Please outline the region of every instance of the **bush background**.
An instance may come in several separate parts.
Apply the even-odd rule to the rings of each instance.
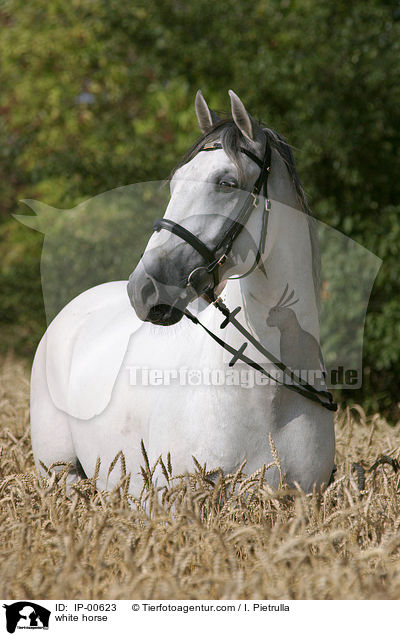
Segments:
[[[314,1],[310,0],[239,0],[183,2],[176,0],[137,0],[133,3],[119,0],[48,0],[3,0],[0,4],[0,285],[2,297],[0,311],[0,347],[30,358],[45,328],[39,265],[43,236],[17,223],[10,214],[28,212],[19,200],[33,197],[59,208],[69,208],[100,193],[129,183],[163,179],[198,134],[193,107],[194,94],[199,87],[215,110],[228,108],[227,90],[232,87],[242,98],[250,112],[281,133],[294,146],[299,173],[306,188],[314,215],[357,241],[384,260],[370,300],[364,343],[364,386],[354,397],[346,392],[345,399],[354,398],[368,410],[378,410],[394,421],[399,419],[398,379],[400,372],[400,221],[400,3],[394,0]],[[132,251],[132,270],[140,252],[139,240]]]

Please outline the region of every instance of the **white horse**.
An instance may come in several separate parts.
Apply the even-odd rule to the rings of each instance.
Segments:
[[[192,455],[209,469],[219,468],[231,474],[246,460],[248,474],[273,460],[268,440],[272,436],[288,483],[298,483],[306,492],[329,482],[334,460],[334,432],[332,411],[279,383],[259,383],[250,389],[239,382],[188,382],[190,370],[209,369],[226,375],[230,356],[198,326],[184,316],[187,305],[206,327],[237,348],[244,340],[230,324],[225,332],[220,331],[222,316],[212,304],[200,299],[203,293],[218,290],[227,308],[241,307],[247,330],[260,342],[271,347],[279,357],[279,330],[267,324],[268,312],[280,302],[284,289],[295,289],[298,330],[318,340],[318,313],[313,272],[315,253],[305,201],[289,147],[276,133],[260,127],[248,113],[238,97],[230,90],[232,119],[218,121],[199,91],[196,97],[196,112],[203,135],[174,174],[171,183],[171,198],[164,217],[187,229],[212,251],[233,219],[241,194],[251,190],[260,173],[260,167],[242,148],[263,162],[268,145],[272,154],[267,190],[271,205],[264,244],[258,242],[263,229],[264,198],[257,199],[244,229],[235,239],[227,258],[220,265],[217,279],[207,271],[203,254],[184,238],[161,230],[152,235],[142,259],[128,281],[111,282],[87,290],[67,305],[51,323],[38,348],[33,365],[31,388],[31,423],[33,452],[38,469],[56,462],[71,462],[69,481],[92,475],[100,457],[99,488],[111,488],[119,479],[108,474],[110,463],[121,450],[131,477],[130,491],[136,497],[142,486],[140,467],[143,462],[141,447],[142,439],[151,464],[170,451],[174,473],[193,470]],[[159,383],[163,372],[180,370],[180,381]],[[137,382],[137,372],[143,368],[153,372],[153,383]],[[279,482],[278,470],[268,470],[265,479],[275,488]],[[262,245],[262,255],[255,267],[254,243]],[[200,151],[209,142],[221,142],[212,153]],[[294,360],[301,354],[301,342],[294,341]],[[248,354],[253,360],[259,354],[250,345]],[[249,273],[238,281],[230,277]]]

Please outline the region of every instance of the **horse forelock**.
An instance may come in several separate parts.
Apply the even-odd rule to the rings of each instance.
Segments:
[[[239,186],[243,176],[242,154],[239,148],[244,145],[248,147],[248,143],[241,133],[232,118],[225,118],[220,120],[210,128],[210,130],[199,137],[177,165],[173,169],[170,176],[171,179],[178,169],[193,159],[204,145],[213,141],[220,140],[224,151],[233,162],[238,170]],[[305,213],[310,214],[310,210],[304,190],[297,172],[294,156],[292,152],[290,144],[279,134],[273,130],[268,128],[261,120],[259,124],[262,128],[266,136],[270,147],[276,150],[286,165],[289,175],[293,183],[301,208]]]
[[[213,142],[217,140],[221,142],[224,151],[233,162],[238,172],[238,178],[239,186],[243,185],[244,173],[242,159],[242,155],[240,151],[240,146],[248,145],[245,139],[236,125],[233,120],[229,118],[224,118],[213,125],[208,132],[201,135],[187,152],[181,160],[173,169],[170,176],[171,179],[178,169],[192,160],[198,153],[205,144]]]

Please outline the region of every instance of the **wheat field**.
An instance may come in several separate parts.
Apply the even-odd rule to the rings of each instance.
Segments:
[[[173,468],[165,461],[164,469],[170,486],[156,495],[151,479],[152,469],[143,454],[143,489],[141,499],[133,502],[127,493],[129,475],[125,474],[123,457],[118,457],[112,469],[121,471],[121,481],[112,493],[97,491],[95,477],[79,482],[67,496],[65,485],[66,469],[44,480],[35,473],[29,434],[29,371],[26,364],[9,356],[0,363],[0,518],[0,598],[11,599],[398,599],[400,595],[400,537],[399,472],[400,439],[399,426],[391,427],[379,414],[367,419],[360,407],[339,411],[336,419],[337,469],[334,482],[322,493],[307,494],[287,488],[283,480],[279,490],[273,491],[263,483],[263,471],[248,477],[242,471],[211,482],[204,467],[193,464],[193,474],[173,476]]]

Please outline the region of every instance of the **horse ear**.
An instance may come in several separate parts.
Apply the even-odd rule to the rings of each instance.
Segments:
[[[213,125],[217,123],[220,119],[208,106],[200,90],[198,90],[196,95],[195,102],[195,110],[199,125],[201,130],[204,134],[208,132]]]
[[[229,94],[231,102],[232,117],[236,125],[245,137],[250,141],[255,141],[257,137],[257,132],[261,129],[252,117],[247,112],[240,98],[231,90],[229,90]]]

